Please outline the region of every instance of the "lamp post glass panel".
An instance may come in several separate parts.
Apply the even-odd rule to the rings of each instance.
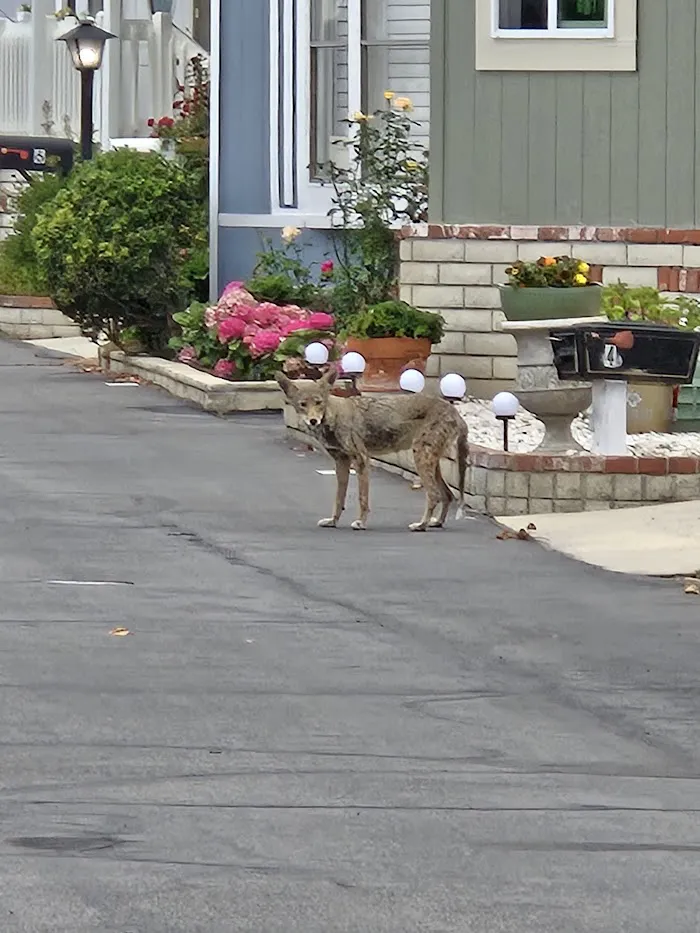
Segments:
[[[81,73],[81,157],[86,162],[92,158],[93,115],[93,96],[94,74],[101,67],[105,44],[108,39],[116,37],[112,34],[101,29],[90,22],[83,22],[60,37],[58,41],[64,41],[70,53],[74,67]]]

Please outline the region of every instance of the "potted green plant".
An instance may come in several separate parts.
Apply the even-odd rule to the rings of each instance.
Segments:
[[[621,281],[605,287],[602,291],[602,311],[612,321],[624,320],[665,324],[687,330],[697,330],[700,326],[700,302],[684,295],[665,297],[654,287],[630,287]],[[674,386],[634,383],[630,382],[628,388],[630,401],[634,400],[635,404],[628,404],[627,415],[627,432],[633,434],[650,432],[669,433],[673,424],[673,406]]]
[[[397,391],[400,376],[402,371],[409,366],[424,371],[432,346],[441,340],[444,332],[444,320],[439,314],[420,310],[402,301],[389,300],[367,308],[353,316],[345,323],[346,350],[358,352],[365,358],[367,365],[360,387],[365,391]]]
[[[507,319],[513,321],[559,319],[600,315],[602,289],[598,284],[590,281],[590,266],[586,262],[567,256],[556,257],[544,256],[533,262],[518,261],[506,270],[509,278],[508,284],[499,286],[502,309]]]
[[[17,22],[25,22],[31,20],[31,5],[27,3],[24,3],[19,6],[17,14]]]

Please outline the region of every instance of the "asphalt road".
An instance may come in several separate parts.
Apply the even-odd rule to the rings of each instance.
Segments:
[[[478,517],[420,537],[404,529],[420,512],[422,498],[404,482],[381,474],[374,477],[372,530],[364,534],[316,529],[332,498],[333,478],[316,473],[329,465],[318,456],[289,448],[277,417],[214,419],[149,388],[113,386],[26,347],[0,342],[0,932],[5,933],[373,933],[697,933],[700,914],[700,607],[676,583],[615,577],[520,541],[498,542],[494,525]],[[125,584],[99,587],[49,581],[109,581]]]

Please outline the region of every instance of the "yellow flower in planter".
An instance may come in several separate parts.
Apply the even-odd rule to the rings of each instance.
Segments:
[[[281,236],[282,241],[288,245],[292,243],[301,235],[301,231],[299,228],[292,226],[287,226],[282,229]]]
[[[414,171],[418,168],[418,164],[416,161],[412,160],[407,160],[405,164],[406,165],[406,169],[410,171]]]
[[[405,112],[409,112],[413,110],[413,105],[411,99],[407,97],[397,97],[394,101],[395,108],[401,110]]]
[[[575,285],[586,285],[588,281],[584,274],[579,273],[575,275],[573,280]]]
[[[384,98],[388,101],[393,100],[396,94],[392,91],[388,90],[384,92]]]
[[[357,111],[352,114],[351,119],[355,122],[366,122],[369,118],[367,115],[360,111]]]
[[[548,267],[556,265],[557,260],[553,257],[544,257],[542,261],[542,266]]]
[[[578,263],[577,269],[579,273],[588,273],[590,270],[590,265],[583,261]]]

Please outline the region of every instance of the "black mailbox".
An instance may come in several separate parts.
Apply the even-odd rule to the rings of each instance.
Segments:
[[[692,383],[700,347],[700,333],[657,324],[624,321],[574,325],[570,328],[550,331],[555,366],[561,380],[579,380],[612,379],[678,385]]]
[[[0,136],[0,169],[18,171],[28,178],[28,172],[61,172],[66,175],[73,166],[75,147],[71,140],[49,137],[20,137]]]

